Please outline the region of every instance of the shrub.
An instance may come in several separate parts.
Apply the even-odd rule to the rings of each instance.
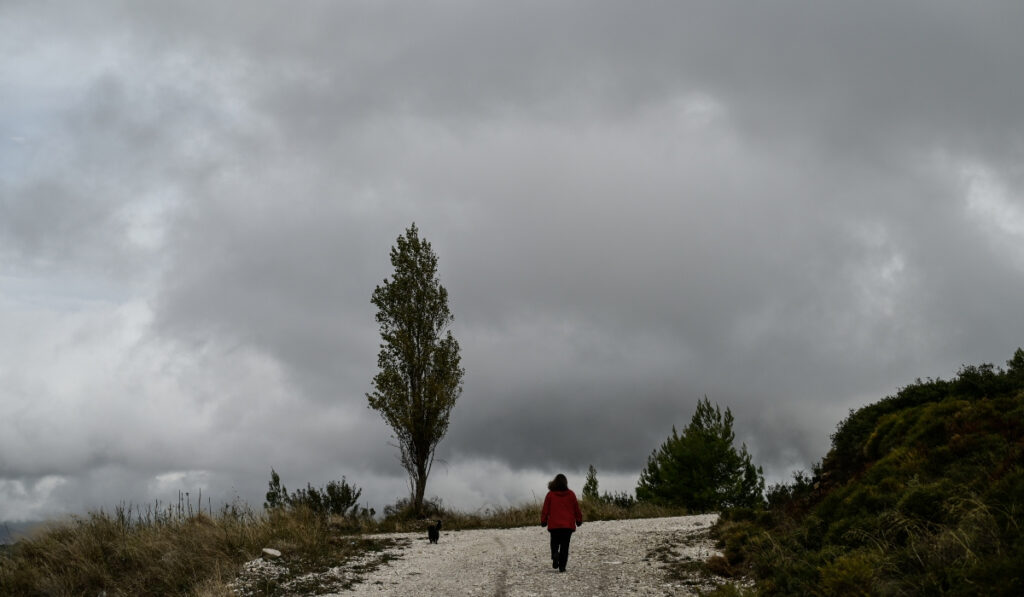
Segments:
[[[326,516],[331,515],[352,518],[371,518],[376,514],[372,509],[360,508],[357,503],[362,490],[348,483],[344,477],[339,481],[331,481],[323,488],[316,488],[307,482],[307,488],[298,490],[289,494],[286,487],[281,485],[279,476],[273,468],[264,505],[265,510],[285,508],[294,510],[304,508],[315,514]]]
[[[637,502],[634,496],[627,492],[620,492],[610,493],[606,492],[600,499],[605,503],[612,505],[625,510],[629,510],[635,507]]]
[[[877,557],[867,552],[859,551],[842,555],[821,569],[821,586],[823,595],[836,596],[869,596],[877,594],[872,588],[875,583],[875,571],[878,564]]]

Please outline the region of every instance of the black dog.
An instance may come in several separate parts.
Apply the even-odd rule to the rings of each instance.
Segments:
[[[435,525],[428,526],[428,539],[430,543],[435,544],[439,541],[439,532],[442,524],[442,520],[437,520]]]

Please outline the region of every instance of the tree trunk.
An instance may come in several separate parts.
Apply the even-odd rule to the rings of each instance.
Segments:
[[[415,492],[413,506],[414,512],[417,517],[424,517],[424,511],[423,503],[427,478],[427,474],[425,465],[419,464],[417,466],[415,484]]]

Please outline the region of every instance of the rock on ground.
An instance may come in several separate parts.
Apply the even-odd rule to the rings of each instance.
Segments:
[[[712,514],[668,518],[587,522],[573,536],[567,570],[564,574],[551,567],[548,531],[540,526],[514,529],[456,531],[442,532],[439,544],[428,544],[426,533],[387,535],[395,539],[408,538],[404,547],[394,548],[394,559],[369,574],[351,590],[335,594],[339,596],[460,596],[530,597],[537,596],[582,597],[599,596],[672,596],[695,595],[698,589],[712,587],[714,582],[703,579],[670,579],[666,574],[664,561],[702,561],[718,553],[707,532],[718,516]]]

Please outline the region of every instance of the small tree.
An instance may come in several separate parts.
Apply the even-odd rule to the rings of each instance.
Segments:
[[[378,411],[394,432],[400,451],[400,461],[409,475],[413,511],[421,515],[427,479],[432,466],[435,448],[446,433],[452,408],[461,393],[464,371],[461,367],[459,345],[448,329],[454,319],[448,307],[448,295],[437,275],[437,258],[428,241],[419,238],[417,226],[413,223],[391,249],[390,257],[394,270],[393,277],[374,289],[371,301],[378,309],[376,317],[382,339],[378,360],[379,373],[373,378],[373,392],[367,394],[370,407]]]
[[[323,501],[327,511],[333,514],[341,516],[351,515],[359,511],[357,503],[362,490],[353,485],[348,484],[344,477],[339,481],[330,481],[323,492],[324,496]]]
[[[271,475],[271,479],[268,485],[268,491],[265,495],[266,502],[264,504],[265,509],[270,510],[283,507],[287,504],[289,498],[287,489],[281,485],[279,476],[272,467]]]
[[[763,503],[764,482],[761,467],[754,467],[744,444],[739,451],[734,447],[733,416],[728,408],[723,413],[716,404],[713,408],[706,396],[698,405],[690,423],[680,435],[673,426],[672,434],[649,458],[636,489],[637,499],[663,505],[683,506],[692,511],[708,511],[731,507],[751,507]]]
[[[584,500],[597,502],[601,500],[598,489],[598,483],[596,470],[594,466],[590,464],[587,474],[584,486],[583,485],[582,495]]]

